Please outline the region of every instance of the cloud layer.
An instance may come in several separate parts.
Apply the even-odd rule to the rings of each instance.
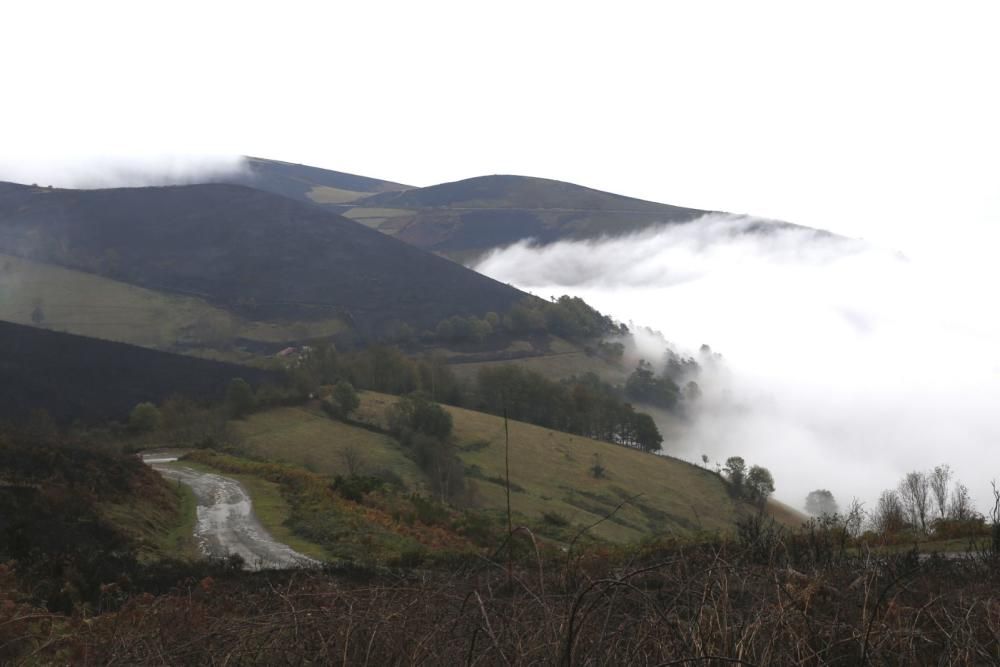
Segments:
[[[58,157],[50,159],[45,157],[0,158],[0,180],[28,184],[80,189],[190,184],[208,182],[244,172],[247,168],[245,159],[241,156],[174,154],[148,154],[140,155]]]
[[[714,215],[686,225],[668,227],[630,237],[536,247],[524,242],[493,253],[475,267],[478,271],[543,296],[572,292],[617,318],[658,329],[681,348],[693,351],[706,342],[725,356],[724,371],[703,382],[706,393],[698,418],[680,440],[668,443],[678,455],[693,460],[707,453],[714,461],[736,454],[769,467],[776,476],[779,498],[800,507],[808,490],[827,486],[843,501],[854,495],[869,501],[909,470],[949,462],[983,507],[990,479],[1000,475],[1000,420],[995,415],[1000,404],[1000,317],[989,298],[996,271],[985,265],[971,266],[925,258],[918,261],[853,240],[791,227],[762,232],[759,219]]]

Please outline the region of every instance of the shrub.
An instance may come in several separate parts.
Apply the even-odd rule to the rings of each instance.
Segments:
[[[129,429],[136,433],[148,433],[159,429],[162,424],[162,417],[159,409],[153,403],[145,402],[135,406],[131,412],[129,418]]]

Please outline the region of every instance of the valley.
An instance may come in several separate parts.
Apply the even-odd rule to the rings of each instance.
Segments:
[[[997,552],[997,518],[942,506],[935,521],[883,506],[806,514],[774,497],[785,483],[739,441],[728,458],[682,461],[708,385],[724,373],[724,358],[707,346],[687,354],[641,323],[625,325],[571,295],[544,300],[461,265],[512,243],[623,238],[637,231],[693,224],[707,212],[624,197],[547,179],[492,175],[424,188],[251,157],[240,175],[177,186],[76,190],[0,183],[0,541],[0,659],[42,653],[46,662],[82,650],[92,662],[107,658],[109,636],[121,662],[148,662],[147,646],[183,663],[217,650],[268,663],[285,654],[268,643],[293,627],[314,656],[332,648],[361,662],[382,651],[379,634],[432,664],[465,656],[521,655],[526,640],[547,656],[593,649],[612,663],[629,662],[630,654],[604,635],[613,618],[622,636],[662,659],[687,650],[694,631],[714,651],[733,652],[722,615],[747,624],[739,638],[759,656],[771,656],[778,636],[797,646],[844,645],[853,656],[862,626],[878,636],[880,656],[897,655],[899,622],[939,638],[969,631],[952,619],[972,612]],[[733,233],[767,239],[790,225],[762,220],[743,224]],[[900,576],[921,582],[896,596],[911,605],[892,613],[882,602]],[[347,623],[369,633],[364,653],[342,630]],[[507,628],[484,645],[484,622]],[[173,632],[199,638],[197,649],[184,649]],[[677,627],[676,637],[636,613]],[[956,583],[948,597],[935,587],[946,578]],[[86,631],[70,627],[82,616],[93,620]],[[406,619],[386,629],[384,613]]]

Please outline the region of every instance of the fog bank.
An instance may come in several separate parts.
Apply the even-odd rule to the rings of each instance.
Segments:
[[[536,247],[524,242],[495,252],[474,267],[480,272],[543,296],[571,293],[620,320],[658,329],[681,349],[693,353],[704,342],[725,357],[721,371],[701,379],[705,395],[694,423],[680,441],[666,441],[667,452],[695,461],[706,453],[714,462],[736,454],[772,469],[779,498],[800,509],[807,492],[820,486],[831,489],[842,504],[855,495],[871,503],[882,488],[893,487],[906,471],[949,462],[984,510],[990,480],[1000,475],[1000,420],[996,416],[1000,402],[1000,318],[990,293],[1000,272],[988,264],[922,256],[919,261],[857,241],[794,227],[754,233],[761,220],[713,214],[691,224],[663,228],[630,237]]]
[[[155,154],[149,155],[60,156],[52,159],[44,157],[0,158],[0,180],[26,184],[83,189],[177,185],[208,182],[243,173],[247,170],[245,157],[228,155]]]

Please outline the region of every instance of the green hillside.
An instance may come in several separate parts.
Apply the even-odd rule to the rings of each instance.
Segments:
[[[271,322],[253,321],[197,297],[167,293],[140,287],[94,274],[29,260],[0,253],[0,320],[86,336],[162,349],[193,351],[207,351],[230,347],[237,338],[250,342],[275,344],[309,338],[332,336],[348,328],[337,318],[299,322]]]
[[[694,532],[724,530],[733,526],[737,510],[721,479],[710,471],[676,460],[518,422],[510,421],[510,481],[520,489],[512,495],[513,511],[539,522],[545,513],[559,515],[578,527],[594,523],[613,510],[626,499],[641,495],[623,506],[613,518],[594,529],[595,535],[617,542],[628,542],[660,534],[690,535]],[[501,510],[506,506],[504,487],[493,481],[503,477],[505,463],[503,419],[497,416],[448,406],[454,422],[454,437],[461,459],[477,482],[483,508]],[[359,418],[378,424],[384,423],[386,408],[398,398],[373,392],[363,392]],[[595,478],[592,470],[596,460],[607,471],[602,478]]]
[[[258,458],[300,465],[316,473],[330,476],[352,474],[371,474],[387,470],[399,476],[407,487],[419,491],[424,485],[423,474],[393,438],[331,419],[315,406],[303,406],[272,409],[232,423],[241,450]]]
[[[595,523],[622,505],[613,518],[592,529],[595,536],[622,544],[657,535],[687,536],[703,531],[725,531],[732,528],[741,508],[728,495],[725,484],[716,474],[688,463],[513,421],[509,422],[512,507],[519,521],[542,526],[563,520],[578,528]],[[364,475],[392,469],[410,490],[423,491],[427,488],[422,473],[395,438],[333,420],[313,406],[269,410],[233,424],[240,451],[254,457],[299,465],[323,475],[348,475],[352,466]],[[506,505],[504,486],[500,483],[504,474],[504,425],[501,417],[447,406],[454,421],[454,439],[469,482],[474,482],[473,507],[494,514],[502,512]],[[372,392],[361,392],[362,403],[354,418],[376,426],[385,426],[385,411],[398,397]],[[592,472],[596,462],[607,471],[598,479]],[[778,519],[791,520],[786,512]]]

